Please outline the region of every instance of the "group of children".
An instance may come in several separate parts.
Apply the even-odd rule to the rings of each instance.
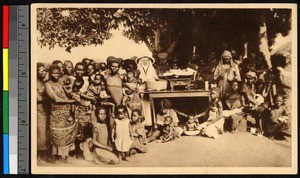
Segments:
[[[196,115],[192,114],[186,114],[182,112],[175,109],[169,109],[186,118],[186,122],[183,127],[183,133],[188,136],[193,136],[197,135],[210,137],[211,138],[218,139],[224,133],[225,129],[231,133],[235,133],[238,129],[237,129],[242,119],[247,123],[243,125],[246,132],[247,128],[252,133],[258,136],[263,136],[256,132],[251,130],[259,130],[261,125],[265,136],[272,140],[277,137],[278,139],[281,136],[290,136],[291,122],[291,116],[290,107],[284,103],[284,97],[281,95],[276,95],[274,98],[275,104],[269,108],[264,111],[266,114],[258,116],[254,114],[257,107],[251,106],[241,105],[237,108],[233,107],[233,109],[229,110],[224,110],[223,105],[219,97],[220,90],[217,86],[211,89],[210,94],[211,99],[205,112]],[[180,136],[174,128],[173,121],[171,116],[166,116],[162,130],[162,134],[161,138],[162,142],[173,140],[176,136]],[[225,128],[226,123],[230,125],[229,128]],[[246,118],[250,116],[250,117],[254,117],[256,118],[248,119]],[[259,123],[251,123],[253,121]],[[236,83],[234,81],[233,87]],[[241,100],[238,97],[237,100]],[[262,121],[262,126],[260,122],[260,121]]]

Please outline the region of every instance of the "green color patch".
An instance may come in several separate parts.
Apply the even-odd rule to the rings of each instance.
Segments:
[[[4,134],[8,134],[9,132],[9,92],[7,91],[3,91],[3,132]]]

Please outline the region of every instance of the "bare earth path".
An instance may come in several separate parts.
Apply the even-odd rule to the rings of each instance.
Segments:
[[[92,162],[74,158],[70,158],[69,164],[65,164],[58,162],[54,164],[50,164],[42,161],[38,164],[41,166],[78,167],[84,166],[93,167],[109,166],[112,167],[190,167],[291,167],[291,140],[285,141],[272,141],[264,137],[258,137],[246,132],[240,132],[233,135],[229,133],[225,133],[220,139],[216,140],[208,138],[202,137],[182,136],[181,138],[171,142],[165,143],[161,143],[153,142],[147,145],[148,149],[148,153],[134,155],[128,159],[130,161],[124,161],[118,165],[98,165]]]

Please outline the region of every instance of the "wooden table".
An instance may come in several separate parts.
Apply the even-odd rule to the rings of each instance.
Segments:
[[[176,90],[170,91],[172,90],[156,91],[146,91],[142,93],[142,96],[144,108],[144,114],[146,122],[146,125],[152,125],[153,122],[156,122],[155,117],[156,115],[154,103],[154,99],[174,98],[187,98],[204,97],[208,97],[210,101],[210,91],[208,90],[194,90],[190,89],[192,90]],[[151,124],[150,122],[151,120]]]

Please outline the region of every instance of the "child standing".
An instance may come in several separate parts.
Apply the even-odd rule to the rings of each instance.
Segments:
[[[116,107],[116,118],[114,121],[114,123],[112,131],[112,141],[115,142],[115,145],[118,152],[118,157],[121,162],[122,158],[124,160],[126,160],[127,154],[133,142],[130,135],[130,129],[129,131],[130,125],[130,121],[127,116],[126,109],[127,108],[123,105],[120,105]]]
[[[199,125],[199,129],[201,130],[201,134],[206,136],[211,137],[215,139],[219,138],[219,137],[218,133],[223,134],[224,121],[223,114],[223,106],[219,98],[220,89],[217,87],[211,89],[211,100],[208,107],[207,111],[204,112],[196,116],[197,117],[201,117],[206,115],[207,117],[206,121]]]
[[[130,156],[138,151],[143,153],[147,152],[147,148],[144,146],[149,143],[147,142],[144,118],[142,115],[141,110],[137,109],[134,109],[132,112],[131,117],[130,132],[133,139],[133,143],[132,143],[130,151]]]

